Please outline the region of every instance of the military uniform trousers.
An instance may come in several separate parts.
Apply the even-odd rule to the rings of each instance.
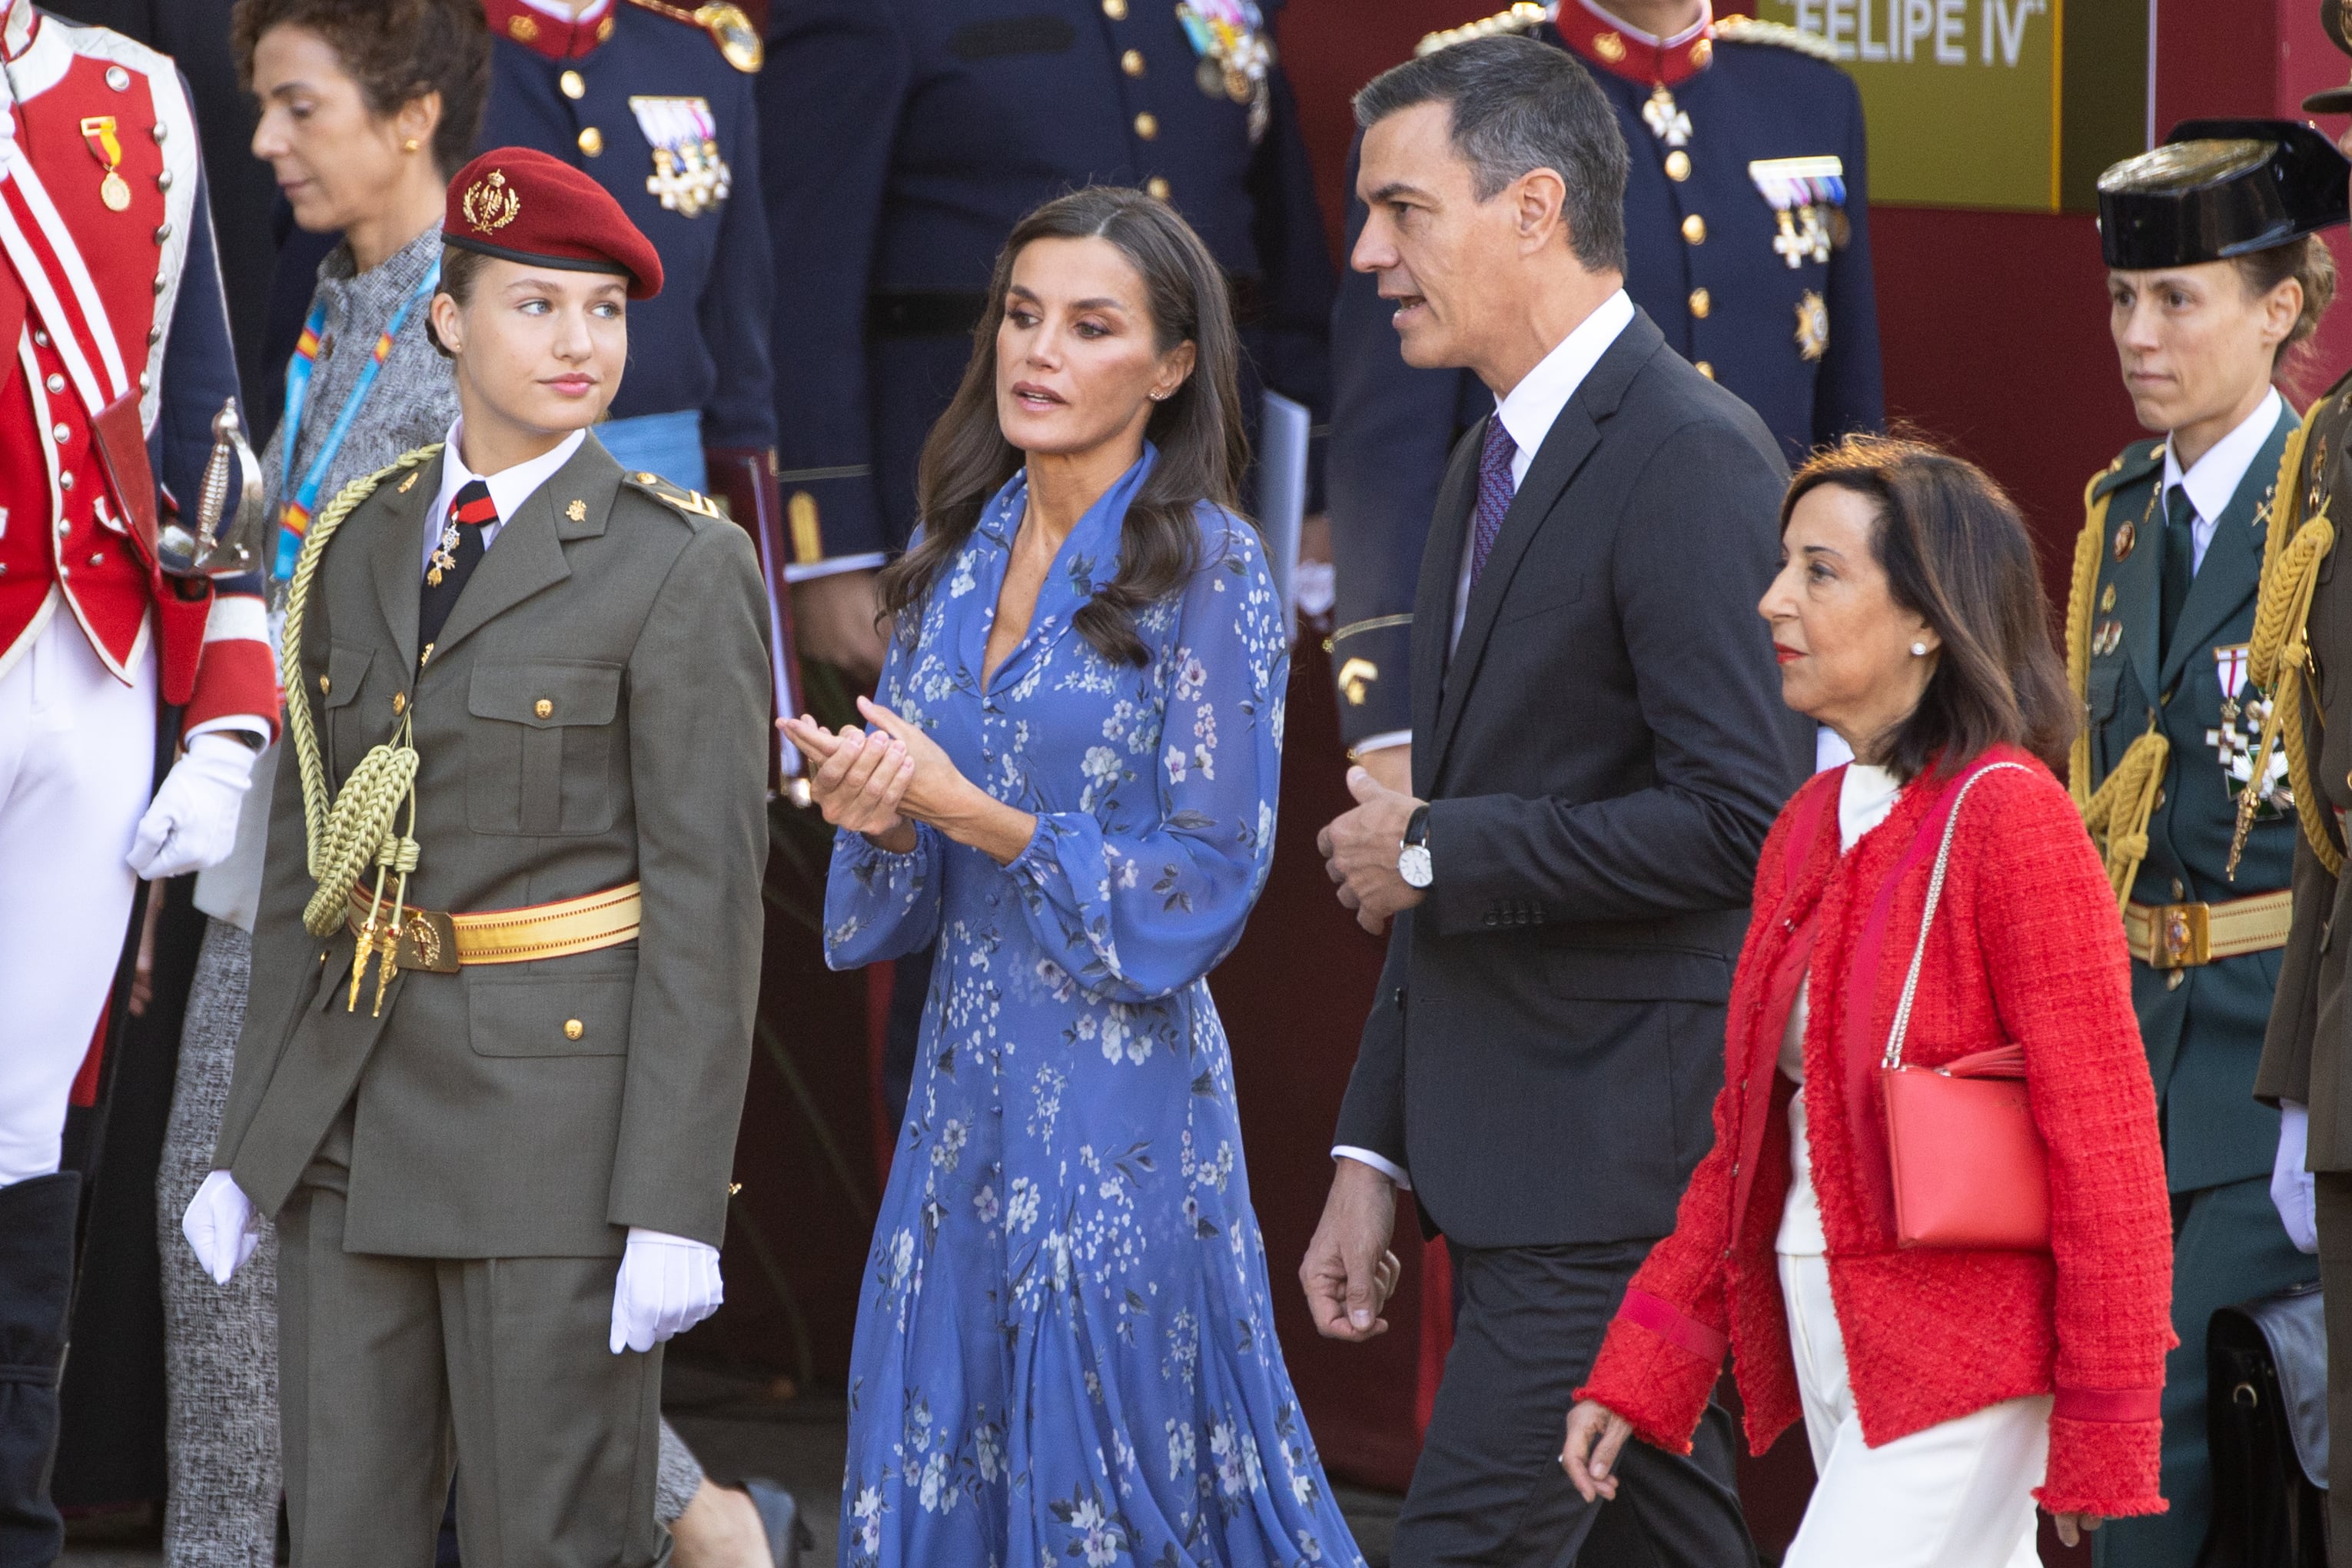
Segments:
[[[661,1352],[612,1354],[606,1345],[617,1260],[611,1257],[451,1259],[356,1253],[344,1249],[344,1221],[352,1124],[348,1110],[331,1131],[278,1217],[280,1401],[287,1492],[294,1568],[423,1568],[431,1563],[455,1467],[460,1548],[468,1568],[635,1568],[669,1563],[669,1538],[655,1519]]]

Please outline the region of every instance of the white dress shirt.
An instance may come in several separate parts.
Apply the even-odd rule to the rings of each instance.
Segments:
[[[1634,318],[1634,306],[1621,288],[1594,310],[1497,402],[1496,414],[1517,447],[1510,463],[1515,495],[1562,410],[1601,356]],[[1475,503],[1465,524],[1468,532],[1456,586],[1449,647],[1459,637],[1465,619],[1475,558],[1476,511]],[[1411,1189],[1408,1174],[1391,1162],[1369,1150],[1343,1145],[1333,1148],[1333,1156],[1356,1160],[1385,1173],[1402,1188]],[[1360,743],[1359,753],[1411,742],[1410,730],[1375,735]]]
[[[2185,489],[2194,510],[2191,530],[2193,548],[2192,574],[2200,567],[2221,516],[2235,496],[2247,471],[2281,416],[2283,400],[2275,388],[2270,389],[2255,411],[2210,448],[2184,474],[2169,440],[2166,444],[2163,480],[2166,505],[2174,486]]]
[[[467,483],[479,478],[487,486],[497,512],[497,520],[483,526],[483,543],[486,553],[505,524],[539,488],[569,461],[585,438],[585,430],[573,432],[548,452],[492,475],[478,475],[468,468],[461,455],[462,416],[451,426],[443,448],[444,474],[434,509],[426,520],[420,559],[420,576],[430,570],[432,553],[437,548],[457,494]]]

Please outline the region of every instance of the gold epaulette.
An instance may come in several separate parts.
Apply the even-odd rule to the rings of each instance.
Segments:
[[[1787,48],[1833,63],[1839,58],[1836,48],[1826,37],[1787,25],[1735,14],[1718,17],[1714,24],[1713,37],[1719,41],[1774,46]]]
[[[652,472],[638,470],[626,473],[625,478],[632,486],[678,510],[712,519],[724,520],[726,515],[713,500],[698,491],[679,486]]]
[[[1427,33],[1417,44],[1413,52],[1417,58],[1454,45],[1491,37],[1530,33],[1550,18],[1550,9],[1531,0],[1520,0],[1506,10],[1456,27]]]
[[[720,0],[712,0],[691,9],[657,0],[630,0],[630,4],[680,23],[707,30],[726,60],[740,72],[756,73],[762,66],[764,51],[760,33],[741,7]]]

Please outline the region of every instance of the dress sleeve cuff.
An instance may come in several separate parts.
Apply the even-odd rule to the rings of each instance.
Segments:
[[[1367,1149],[1349,1145],[1338,1145],[1331,1150],[1333,1159],[1349,1159],[1364,1164],[1387,1176],[1399,1189],[1410,1191],[1412,1185],[1408,1173],[1399,1165]]]

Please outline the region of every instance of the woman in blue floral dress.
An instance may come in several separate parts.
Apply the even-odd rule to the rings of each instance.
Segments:
[[[896,626],[868,732],[788,721],[828,819],[839,825],[824,923],[829,963],[853,967],[939,942],[915,1089],[875,1237],[854,1351],[841,1563],[897,1568],[1361,1564],[1309,1438],[1275,1338],[1262,1237],[1249,1202],[1227,1043],[1204,976],[1235,944],[1272,860],[1288,633],[1253,529],[1230,510],[1244,458],[1235,388],[1238,353],[1222,276],[1197,237],[1166,205],[1134,192],[1091,188],[1048,204],[1016,228],[998,266],[989,329],[923,462],[924,534],[881,584]]]

